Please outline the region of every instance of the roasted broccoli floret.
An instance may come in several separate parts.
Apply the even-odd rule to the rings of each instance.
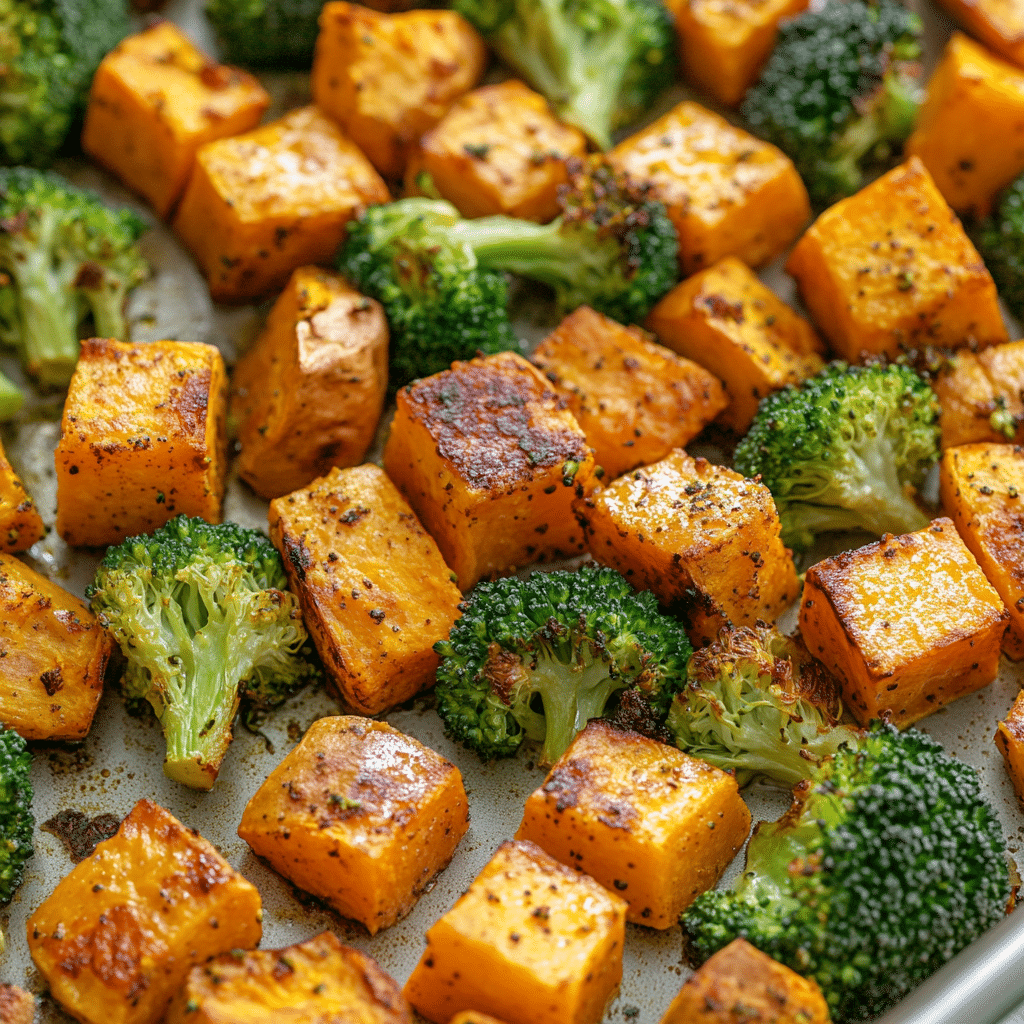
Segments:
[[[796,549],[807,549],[821,531],[863,530],[879,536],[887,532],[902,534],[925,528],[929,521],[911,497],[939,456],[939,404],[931,387],[913,370],[903,365],[852,367],[837,361],[798,388],[786,388],[763,398],[750,430],[735,450],[735,468],[749,478],[759,474],[771,491],[781,517],[783,542]]]
[[[687,683],[673,701],[666,724],[678,748],[735,774],[741,786],[761,775],[790,788],[809,776],[816,765],[844,744],[857,745],[861,731],[837,724],[843,711],[838,685],[824,667],[810,656],[800,638],[789,638],[761,621],[752,627],[726,627],[712,644],[695,652],[688,664]]]
[[[547,98],[559,118],[581,129],[599,148],[606,149],[611,145],[611,132],[647,111],[659,93],[673,81],[675,66],[675,36],[672,19],[660,0],[455,0],[454,7],[479,29],[501,58]]]
[[[318,21],[324,0],[207,0],[206,12],[221,42],[223,60],[248,67],[301,70],[310,68],[319,28]]]
[[[19,412],[24,402],[24,396],[20,389],[4,374],[0,371],[0,421],[11,419]]]
[[[25,864],[33,853],[33,838],[34,820],[31,810],[33,791],[30,776],[32,758],[22,737],[16,732],[0,724],[0,904],[10,901],[21,882]],[[0,931],[0,951],[3,947],[3,937]]]
[[[589,719],[607,715],[613,696],[627,691],[648,709],[647,720],[663,723],[673,696],[683,684],[691,646],[680,623],[658,611],[657,601],[650,592],[636,593],[615,570],[585,566],[577,572],[536,572],[527,579],[511,578],[479,584],[463,606],[463,615],[454,625],[447,640],[434,645],[443,660],[437,672],[437,708],[448,734],[487,759],[513,755],[527,737],[542,742],[541,764],[556,762]]]
[[[1020,175],[1002,194],[993,214],[981,222],[973,233],[982,257],[995,282],[1000,295],[1015,316],[1024,318],[1024,175]]]
[[[144,222],[128,209],[111,210],[92,192],[75,188],[56,174],[21,168],[0,169],[0,340],[17,348],[27,368],[44,386],[67,386],[79,355],[78,328],[91,313],[95,335],[123,339],[126,333],[124,306],[129,291],[148,275],[148,267],[135,244],[145,228]]]
[[[163,726],[167,750],[163,771],[169,777],[197,789],[211,789],[232,738],[232,726],[244,687],[251,686],[263,693],[273,690],[286,693],[308,676],[309,668],[298,655],[307,638],[295,596],[289,592],[280,556],[264,534],[229,523],[214,525],[182,514],[151,534],[132,537],[108,550],[86,595],[102,624],[113,632],[127,661],[122,689],[127,699],[147,698]]]
[[[974,769],[950,757],[926,735],[913,729],[901,734],[892,726],[876,726],[857,749],[844,748],[814,769],[809,781],[795,788],[792,808],[777,822],[760,826],[748,845],[746,868],[731,891],[706,892],[683,914],[682,923],[701,962],[740,935],[777,960],[819,983],[836,1023],[870,1019],[891,1006],[1004,915],[1010,891],[1005,845],[996,814],[982,796]]]
[[[58,152],[87,102],[91,80],[102,58],[131,31],[126,0],[0,0],[0,61],[4,72],[0,77],[0,164],[48,165]]]
[[[777,44],[757,84],[748,93],[741,110],[754,133],[776,144],[793,160],[815,204],[823,206],[861,189],[867,169],[884,166],[913,129],[921,96],[920,65],[922,20],[896,0],[829,0],[821,11],[807,12],[781,24]]]

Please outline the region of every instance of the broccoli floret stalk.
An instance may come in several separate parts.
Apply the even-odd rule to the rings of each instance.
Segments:
[[[147,698],[163,725],[167,751],[163,770],[168,777],[196,789],[211,789],[232,738],[232,725],[245,685],[285,689],[308,674],[308,668],[297,655],[307,638],[295,596],[288,591],[281,559],[264,534],[232,524],[211,525],[200,519],[181,515],[150,535],[135,536],[108,550],[87,593],[93,611],[116,638],[127,660],[123,688],[126,699]]]
[[[1002,194],[992,216],[982,221],[973,232],[978,248],[1002,298],[1015,316],[1024,318],[1024,175],[1020,175]],[[1015,431],[1006,434],[1012,440]]]
[[[807,549],[821,531],[863,530],[879,536],[885,533],[903,534],[925,528],[929,520],[912,498],[939,455],[938,401],[929,385],[913,370],[903,365],[852,367],[837,361],[798,388],[789,387],[764,398],[749,431],[735,450],[735,467],[748,478],[759,474],[771,491],[780,514],[783,541],[792,548]]]
[[[811,657],[800,639],[789,637],[760,621],[753,627],[723,627],[716,641],[693,654],[687,668],[687,683],[673,701],[666,725],[678,748],[725,770],[734,771],[741,786],[760,775],[789,788],[809,776],[814,767],[845,744],[856,745],[862,732],[838,724],[843,712],[838,684],[822,665]]]
[[[24,401],[24,396],[20,389],[4,374],[0,371],[0,421],[12,419],[22,408]]]
[[[891,1006],[1004,915],[1011,889],[1004,840],[996,814],[982,796],[974,769],[952,758],[923,732],[876,725],[856,749],[842,748],[795,789],[792,807],[776,824],[761,824],[748,845],[746,868],[732,890],[706,892],[682,915],[682,923],[701,962],[740,935],[770,956],[818,982],[836,1023],[871,1019]]]
[[[823,10],[805,13],[781,24],[778,42],[757,84],[748,93],[741,110],[754,132],[776,144],[793,159],[815,203],[821,206],[861,189],[867,169],[884,166],[913,129],[922,92],[919,80],[922,22],[896,0],[829,0]]]
[[[602,150],[611,145],[611,131],[647,111],[658,94],[674,80],[675,36],[671,17],[659,0],[456,0],[454,7],[480,30],[499,56],[548,99],[559,118],[579,128]]]
[[[0,169],[0,268],[4,275],[0,305],[1,337],[18,348],[28,371],[46,386],[66,387],[78,359],[78,327],[92,312],[97,335],[124,339],[126,332],[124,305],[128,291],[148,275],[148,267],[135,245],[146,226],[132,211],[108,209],[94,193],[77,189],[55,174],[22,168]]]
[[[0,724],[0,904],[10,901],[22,880],[25,864],[34,852],[32,842],[34,823],[31,807],[34,795],[30,777],[32,759],[24,740],[18,733]],[[2,931],[0,933],[0,952],[3,947]]]
[[[443,659],[437,673],[437,708],[448,734],[487,759],[514,755],[526,737],[543,743],[539,763],[550,764],[559,758],[589,719],[608,715],[613,695],[628,691],[648,708],[647,720],[663,723],[673,697],[683,683],[691,647],[681,624],[659,612],[656,600],[650,592],[635,593],[622,576],[611,569],[584,567],[577,572],[535,573],[525,580],[512,578],[479,584],[463,606],[463,616],[454,624],[448,640],[434,646]]]
[[[319,29],[318,19],[323,7],[323,0],[207,0],[206,11],[221,44],[223,59],[231,63],[257,68],[306,70],[310,68]]]

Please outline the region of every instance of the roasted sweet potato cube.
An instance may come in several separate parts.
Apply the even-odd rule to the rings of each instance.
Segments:
[[[296,269],[271,311],[265,329],[253,347],[236,365],[233,376],[230,415],[241,448],[237,464],[238,473],[262,497],[273,498],[296,490],[335,466],[359,465],[372,443],[383,408],[387,385],[388,325],[380,304],[356,292],[339,275],[313,266]]]
[[[437,546],[388,477],[373,464],[343,470],[337,468],[308,487],[270,503],[270,534],[281,553],[294,592],[299,595],[308,629],[320,653],[336,695],[361,713],[377,715],[432,684],[439,660],[432,645],[446,638],[457,616],[461,595]]]
[[[974,35],[992,49],[1017,65],[1024,66],[1024,11],[1015,0],[938,0],[956,19]]]
[[[920,110],[915,130],[905,144],[905,154],[919,156],[948,204],[958,212],[983,217],[990,212],[996,195],[1024,170],[1024,71],[998,58],[959,32],[953,34],[929,83],[927,96]]]
[[[505,1023],[489,1015],[475,1011],[464,1011],[454,1015],[448,1024],[503,1024]]]
[[[270,98],[257,79],[243,71],[217,64],[201,53],[181,30],[170,21],[163,21],[125,40],[104,58],[93,79],[82,138],[82,149],[151,203],[160,217],[167,217],[183,191],[200,145],[239,134],[257,126]]]
[[[679,235],[681,268],[686,276],[706,267],[731,254],[752,266],[761,266],[786,249],[811,217],[807,192],[790,159],[775,147],[734,126],[700,105],[687,100],[640,132],[624,140],[608,154],[612,163],[639,181],[650,183],[654,195],[664,202]]]
[[[788,385],[797,385],[822,369],[824,346],[810,324],[760,282],[756,275],[738,259],[729,256],[713,266],[690,277],[665,294],[648,316],[647,325],[664,345],[706,367],[724,382],[730,404],[719,419],[740,434],[748,429],[762,397]]]
[[[102,627],[83,602],[12,556],[0,553],[0,721],[30,740],[79,740],[87,735],[102,694],[105,670],[115,646],[112,636]]]
[[[594,454],[575,419],[537,369],[516,354],[505,353],[452,364],[452,369],[414,382],[397,393],[397,410],[384,454],[385,467],[435,540],[464,592],[483,577],[512,571],[517,566],[583,553],[583,535],[571,511],[574,497],[585,497],[596,485]]]
[[[332,932],[324,932],[306,941],[277,950],[234,951],[193,968],[166,1015],[165,1024],[252,1024],[256,1021],[291,1020],[309,1024],[413,1024],[411,1012],[397,984],[370,956],[340,943]]]
[[[2,444],[0,444],[0,552],[14,552],[25,551],[45,535],[45,527],[41,516],[34,502],[6,457]]]
[[[11,984],[1,984],[0,989],[0,1024],[33,1024],[36,1004],[35,998],[29,993]]]
[[[671,0],[667,5],[674,15],[679,42],[680,63],[689,81],[725,106],[736,106],[757,79],[774,46],[779,22],[806,10],[809,0]]]
[[[552,113],[546,99],[515,79],[482,87],[461,97],[435,127],[425,134],[406,168],[405,186],[406,194],[420,194],[419,175],[428,173],[436,190],[466,217],[500,214],[546,223],[558,215],[557,189],[567,180],[566,159],[585,157],[587,150],[586,137],[577,129],[559,122]]]
[[[949,518],[938,518],[925,530],[897,537],[887,535],[875,543],[828,558],[807,570],[800,607],[800,628],[809,651],[840,679],[845,705],[862,726],[886,714],[896,726],[907,726],[955,699],[989,685],[998,672],[1000,642],[1008,621],[1008,612]]]
[[[382,180],[362,152],[329,118],[311,106],[293,110],[283,118],[244,134],[204,145],[197,153],[195,165],[174,220],[174,229],[192,252],[206,277],[213,297],[222,301],[237,301],[257,297],[284,286],[293,270],[305,264],[330,263],[345,235],[345,224],[368,204],[388,202],[389,194]]]
[[[68,1013],[86,1024],[148,1024],[161,1020],[170,1001],[183,984],[191,968],[220,953],[255,947],[261,937],[262,908],[258,891],[229,865],[216,848],[157,804],[144,799],[136,804],[114,837],[100,844],[92,855],[77,865],[27,921],[28,944],[33,960],[49,986],[52,996]]]
[[[435,125],[459,97],[477,85],[487,64],[487,50],[481,37],[469,23],[453,10],[417,10],[395,14],[382,14],[343,0],[334,0],[323,7],[311,79],[313,98],[322,110],[341,125],[385,178],[400,180],[408,157],[422,135]]]
[[[456,1011],[473,1009],[508,1020],[534,1024],[598,1024],[621,979],[626,904],[591,878],[566,867],[529,841],[506,841],[451,910],[426,932],[427,948],[403,990],[413,1007],[430,1021],[445,1024]]]
[[[1019,803],[1024,811],[1024,690],[1017,697],[1005,720],[998,724],[994,740],[1004,759],[1005,765]]]
[[[828,1006],[816,982],[803,977],[760,951],[739,937],[712,956],[687,980],[661,1020],[660,1024],[793,1024],[831,1024]]]
[[[542,785],[528,798],[516,838],[530,840],[563,863],[588,874],[628,902],[627,921],[661,929],[674,927],[681,913],[697,896],[713,887],[748,837],[751,819],[734,776],[653,739],[619,729],[602,720],[592,720],[553,767]]]
[[[839,356],[854,363],[868,356],[896,356],[905,351],[929,345],[982,347],[1007,341],[993,280],[963,228],[917,157],[912,158],[824,212],[797,243],[786,264],[814,321]]]
[[[715,639],[725,624],[750,625],[760,619],[772,623],[799,595],[799,585],[792,557],[781,541],[781,525],[769,489],[732,471],[676,450],[662,461],[627,474],[591,498],[577,502],[577,512],[586,526],[590,550],[595,560],[619,570],[637,589],[648,589],[682,618],[693,645],[703,646]]]
[[[435,876],[447,866],[468,826],[468,803],[459,770],[435,752],[383,722],[356,717],[339,716],[318,719],[247,804],[237,833],[253,850],[298,887],[319,896],[341,914],[363,923],[372,935],[407,915]]]
[[[222,356],[212,344],[166,341],[134,344],[105,339],[85,340],[64,406],[60,437],[55,456],[57,480],[57,532],[72,546],[114,545],[129,536],[150,532],[181,513],[220,523],[226,468],[227,377]]]
[[[701,366],[654,343],[638,327],[627,328],[584,305],[564,319],[553,333],[535,350],[531,358],[565,400],[595,452],[596,460],[609,480],[637,466],[653,462],[693,439],[725,407],[727,400],[720,381]]]

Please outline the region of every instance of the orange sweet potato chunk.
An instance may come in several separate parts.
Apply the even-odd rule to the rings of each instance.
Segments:
[[[1024,690],[1017,697],[1005,720],[998,724],[994,740],[1003,757],[1005,766],[1020,805],[1024,811]]]
[[[440,755],[385,723],[352,716],[320,718],[248,802],[237,832],[258,855],[297,886],[320,897],[341,914],[359,921],[373,934],[406,916],[437,874],[447,866],[469,824],[468,804],[460,771]]]
[[[654,343],[637,327],[626,327],[585,306],[567,316],[530,356],[565,400],[595,452],[595,458],[608,481],[637,466],[654,462],[693,439],[725,407],[727,400],[720,381],[701,366]]]
[[[345,224],[368,204],[388,202],[389,194],[382,180],[356,144],[314,106],[293,110],[281,119],[244,134],[206,144],[199,149],[193,171],[174,220],[174,229],[193,254],[217,301],[237,301],[254,298],[284,286],[293,269],[306,264],[330,263],[345,234]]]
[[[887,713],[898,727],[909,725],[953,700],[990,684],[998,672],[1000,642],[1009,618],[1001,600],[949,519],[939,518],[923,531],[897,537],[888,535],[878,542],[829,558],[807,570],[800,610],[800,628],[809,651],[840,679],[844,703],[862,726]]]
[[[33,1024],[35,1019],[36,1001],[35,997],[29,993],[11,984],[5,983],[0,985],[0,1024]]]
[[[55,455],[57,478],[57,532],[72,546],[113,545],[132,535],[150,532],[181,513],[220,523],[226,468],[227,381],[223,358],[215,346],[189,342],[162,341],[134,344],[102,339],[85,340],[64,407],[60,438]]]
[[[976,348],[1008,341],[992,278],[963,228],[917,156],[825,211],[800,239],[786,263],[815,322],[839,357],[855,363],[870,355],[894,357],[907,350],[930,345],[954,348],[970,344]]]
[[[127,38],[104,58],[93,79],[82,137],[83,150],[120,178],[125,184],[150,202],[160,217],[167,218],[184,189],[199,147],[207,142],[240,134],[256,126],[271,99],[256,78],[241,70],[217,64],[200,52],[172,21],[163,21],[142,32]]]
[[[503,1024],[505,1023],[489,1015],[470,1010],[457,1013],[451,1019],[450,1024]]]
[[[777,148],[732,125],[719,116],[693,102],[684,101],[643,130],[620,143],[608,155],[612,163],[638,181],[651,184],[654,196],[664,202],[679,235],[680,265],[687,276],[732,254],[751,266],[761,266],[786,249],[808,221],[811,213],[807,192],[791,161]]]
[[[1017,0],[938,0],[964,27],[993,50],[1019,66],[1024,66],[1024,10]]]
[[[0,444],[0,552],[14,552],[25,551],[45,535],[45,527],[41,516],[32,499],[6,457],[2,444]]]

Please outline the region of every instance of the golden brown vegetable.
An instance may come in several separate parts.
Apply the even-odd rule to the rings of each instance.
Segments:
[[[1012,783],[1019,804],[1024,812],[1024,690],[1017,697],[1005,720],[998,724],[994,740],[1003,757],[1006,769]]]
[[[948,10],[961,24],[995,51],[1018,65],[1024,66],[1024,10],[1016,0],[939,0],[940,4]]]
[[[6,457],[2,444],[0,444],[0,552],[24,552],[45,535],[45,527],[41,516],[32,499]]]
[[[297,886],[319,896],[341,914],[362,922],[372,935],[407,915],[435,876],[447,866],[468,826],[468,803],[459,770],[435,752],[383,722],[356,717],[338,716],[318,719],[247,804],[238,832],[256,853]]]
[[[132,535],[150,532],[181,513],[220,523],[226,468],[227,381],[223,358],[214,345],[169,341],[134,344],[104,339],[85,340],[68,392],[55,456],[57,479],[57,531],[71,546],[113,545]]]
[[[35,1000],[32,995],[13,985],[3,983],[0,987],[0,1024],[32,1024],[35,1016]]]
[[[475,1011],[463,1011],[453,1016],[449,1024],[503,1024],[505,1023],[492,1016]]]

